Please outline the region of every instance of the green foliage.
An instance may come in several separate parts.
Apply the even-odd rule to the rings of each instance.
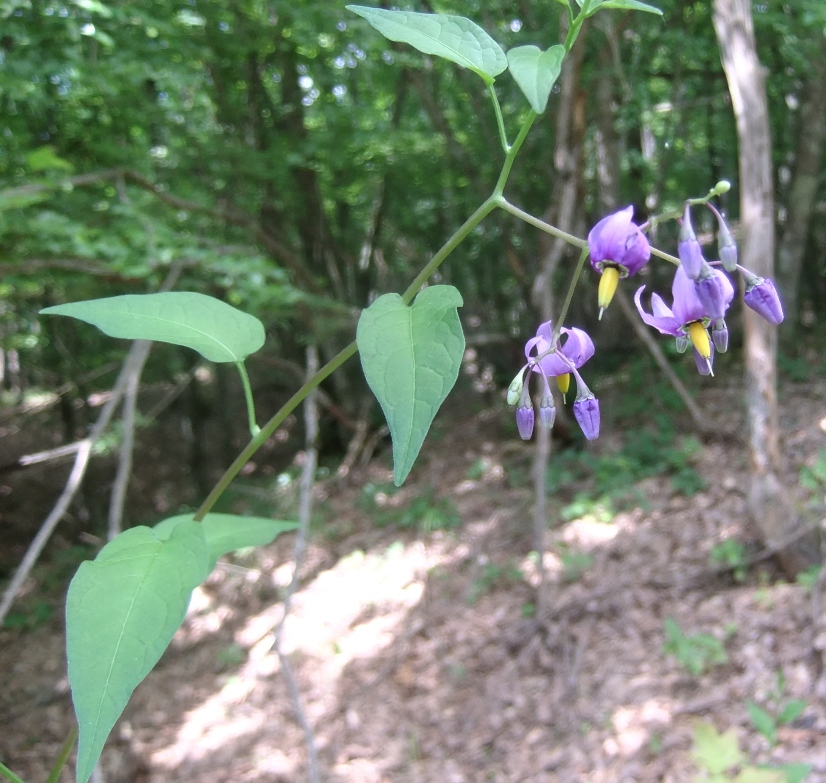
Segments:
[[[723,541],[714,545],[711,550],[710,555],[710,559],[713,564],[724,566],[731,569],[735,580],[739,582],[744,581],[746,577],[747,561],[747,551],[745,545],[736,539],[732,538],[728,538]]]
[[[586,552],[576,551],[563,547],[558,550],[558,553],[563,565],[563,574],[566,580],[570,582],[578,580],[582,575],[586,571],[593,565],[594,560],[593,556]]]
[[[447,498],[435,499],[432,490],[412,499],[409,503],[403,505],[387,504],[386,499],[394,494],[398,489],[393,485],[367,483],[362,490],[356,502],[357,507],[372,514],[378,527],[394,527],[402,529],[414,529],[426,535],[436,530],[450,530],[458,528],[461,524],[461,518],[455,505]],[[377,502],[378,497],[382,499],[382,503]]]
[[[53,616],[54,612],[53,608],[47,602],[39,601],[25,612],[18,612],[6,614],[2,627],[9,629],[31,630],[38,627],[46,622]]]
[[[485,564],[480,575],[472,583],[468,596],[468,602],[472,604],[476,602],[495,587],[504,588],[524,581],[524,575],[520,569],[512,564],[499,565],[491,562]]]
[[[799,585],[810,591],[815,587],[819,579],[822,566],[818,565],[813,565],[797,574],[795,582]]]
[[[296,521],[275,520],[267,518],[218,513],[209,513],[204,518],[201,524],[207,544],[209,557],[209,573],[214,568],[219,558],[225,554],[245,548],[262,546],[271,543],[279,534],[294,530],[299,526]],[[193,519],[194,514],[185,514],[168,518],[158,523],[152,528],[155,535],[161,540],[167,540],[178,526]]]
[[[500,46],[480,27],[470,20],[460,16],[440,14],[428,14],[387,10],[348,4],[346,8],[364,18],[385,37],[393,41],[406,43],[426,54],[433,54],[458,64],[475,72],[489,84],[493,84],[494,78],[508,67],[508,61]]]
[[[535,111],[540,114],[546,110],[548,99],[554,84],[559,76],[565,53],[564,47],[558,44],[543,52],[537,46],[528,45],[510,49],[507,54],[508,66],[512,76]]]
[[[741,752],[735,729],[730,727],[725,733],[720,734],[712,723],[698,720],[693,726],[694,744],[691,755],[695,763],[702,771],[693,779],[697,783],[778,783],[801,783],[811,771],[812,766],[804,764],[790,764],[775,766],[747,764],[748,758]]]
[[[799,473],[799,485],[817,495],[817,503],[826,503],[826,497],[823,496],[826,491],[826,449],[821,449],[818,454],[813,465],[801,467]]]
[[[765,737],[772,747],[777,743],[777,727],[791,723],[801,716],[808,704],[804,701],[797,699],[788,700],[784,699],[785,681],[782,671],[778,671],[775,689],[768,695],[765,709],[752,701],[747,701],[746,708],[753,725],[758,732]]]
[[[437,411],[457,379],[465,345],[464,337],[457,311],[463,300],[453,286],[432,286],[422,291],[411,306],[407,306],[398,294],[387,294],[378,298],[360,317],[357,332],[357,341],[366,380],[379,401],[390,429],[393,444],[394,480],[398,487],[402,484],[410,471]]]
[[[167,540],[161,540],[150,528],[138,527],[127,530],[102,549],[95,560],[83,563],[71,583],[67,598],[67,651],[69,678],[79,729],[77,782],[84,783],[89,779],[108,735],[136,687],[156,664],[183,620],[192,590],[209,574],[209,551],[202,524],[183,522],[176,526]]]
[[[145,295],[128,295],[72,303],[44,308],[40,314],[66,315],[93,324],[110,336],[134,340],[138,339],[161,341],[194,349],[207,359],[216,362],[239,362],[262,347],[265,339],[263,324],[256,318],[212,297],[192,292],[165,292]]]
[[[679,664],[694,676],[698,676],[717,665],[724,665],[729,661],[722,642],[713,635],[702,633],[697,633],[686,636],[674,619],[669,617],[665,620],[664,627],[666,639],[663,648],[663,654],[668,655],[673,655]]]

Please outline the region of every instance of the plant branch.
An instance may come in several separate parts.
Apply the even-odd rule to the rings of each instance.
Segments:
[[[248,416],[248,420],[251,437],[255,437],[261,429],[257,426],[253,395],[248,374],[243,360],[235,363],[241,377],[245,398]]]
[[[500,104],[497,97],[493,84],[489,84],[488,88],[494,108],[501,142],[504,151],[506,155],[510,152],[511,147],[508,141]]]

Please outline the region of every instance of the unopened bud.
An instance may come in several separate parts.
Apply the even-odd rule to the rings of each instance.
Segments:
[[[712,324],[712,337],[713,343],[717,351],[724,354],[728,349],[729,337],[729,331],[724,319],[720,319]]]
[[[690,216],[690,206],[686,204],[678,239],[678,254],[685,273],[690,279],[695,280],[700,276],[704,261],[701,248],[693,229]]]
[[[523,440],[528,440],[531,438],[534,426],[534,422],[535,416],[533,407],[528,400],[528,404],[520,404],[516,411],[516,421],[519,434]]]
[[[714,187],[711,192],[711,195],[721,195],[730,191],[731,187],[731,183],[726,180],[720,180]]]
[[[539,408],[539,416],[541,424],[548,430],[552,429],[555,420],[556,410],[553,398],[549,390],[541,397]]]
[[[776,325],[781,323],[784,319],[783,308],[775,287],[771,279],[759,277],[744,271],[744,276],[746,280],[746,291],[744,295],[744,303],[770,323]]]
[[[704,262],[700,276],[695,280],[695,292],[710,320],[717,321],[723,318],[726,310],[725,292],[721,278],[708,264]]]
[[[508,388],[507,397],[507,404],[512,406],[517,404],[522,393],[524,384],[524,375],[525,369],[524,366],[513,380]]]
[[[676,347],[677,351],[681,354],[685,352],[691,344],[691,340],[687,337],[681,335],[676,337]]]

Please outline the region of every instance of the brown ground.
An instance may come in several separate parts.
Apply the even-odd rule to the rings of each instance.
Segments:
[[[331,783],[525,781],[604,783],[619,781],[691,781],[698,772],[690,757],[692,724],[700,718],[736,731],[742,748],[757,762],[807,762],[815,768],[807,781],[826,781],[826,681],[821,670],[826,628],[807,588],[784,582],[770,560],[751,566],[744,582],[710,572],[711,546],[733,536],[758,551],[744,516],[745,463],[735,438],[740,393],[718,383],[703,393],[703,405],[721,425],[694,462],[707,487],[691,497],[676,493],[667,475],[645,479],[636,486],[638,502],[607,521],[598,511],[562,522],[559,511],[571,498],[553,499],[544,556],[548,579],[537,614],[530,488],[517,477],[530,469],[530,448],[515,440],[502,405],[465,417],[441,417],[408,486],[392,498],[378,494],[379,510],[364,511],[364,483],[389,484],[387,461],[382,457],[346,481],[318,486],[323,520],[312,539],[284,639],[315,734],[323,780]],[[108,783],[134,781],[201,783],[305,781],[307,750],[268,632],[281,615],[284,586],[289,582],[292,540],[288,539],[219,567],[194,597],[187,621],[156,670],[138,688],[103,757]],[[71,723],[59,614],[32,630],[0,630],[0,758],[30,783],[42,781]],[[782,419],[789,485],[802,509],[810,494],[798,486],[798,470],[826,446],[826,381],[785,388]],[[426,533],[374,524],[392,506],[431,491],[458,508],[461,527]],[[723,640],[729,661],[695,677],[664,651],[664,620],[673,616],[687,635],[703,631]],[[765,706],[780,671],[786,679],[784,699],[804,699],[808,706],[794,724],[781,728],[774,749],[753,728],[744,705],[750,699]],[[615,448],[621,437],[609,430],[596,448],[602,452]]]

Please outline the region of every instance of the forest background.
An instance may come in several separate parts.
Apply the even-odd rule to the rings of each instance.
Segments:
[[[3,391],[3,492],[0,576],[10,578],[65,482],[70,462],[22,464],[20,457],[74,443],[87,434],[120,368],[124,347],[81,323],[37,317],[40,308],[69,301],[174,288],[209,293],[259,317],[267,326],[267,345],[248,365],[263,420],[304,380],[308,346],[327,361],[351,340],[360,310],[378,293],[403,290],[430,256],[487,195],[500,169],[498,127],[483,86],[472,73],[381,39],[362,21],[329,2],[52,3],[5,0],[0,5],[0,369]],[[662,2],[664,17],[607,10],[587,24],[548,106],[525,143],[507,194],[512,201],[581,237],[605,213],[633,203],[638,222],[704,194],[721,178],[734,185],[719,204],[738,227],[741,201],[738,132],[711,3]],[[589,328],[597,344],[595,390],[611,404],[603,404],[605,443],[587,449],[563,414],[556,432],[559,450],[542,484],[552,495],[551,522],[608,516],[641,508],[628,486],[657,476],[691,499],[708,489],[697,453],[714,445],[713,431],[726,432],[725,459],[745,460],[749,447],[743,422],[743,323],[731,318],[732,351],[717,360],[717,379],[703,379],[666,342],[647,342],[619,302],[597,323],[596,282],[586,278],[574,298],[568,323]],[[758,56],[765,69],[776,236],[775,275],[786,310],[778,358],[780,380],[821,388],[825,290],[822,161],[826,130],[826,11],[818,0],[752,5]],[[509,446],[516,432],[501,393],[522,363],[522,346],[548,309],[548,290],[561,297],[577,255],[509,215],[494,213],[446,262],[434,279],[459,287],[468,348],[460,383],[435,426],[445,439],[464,428],[479,438],[464,480],[497,486],[492,452],[503,446],[508,489],[530,485],[531,458]],[[179,348],[155,346],[141,377],[135,473],[127,495],[125,526],[195,508],[247,439],[243,392],[236,376]],[[426,537],[446,530],[462,539],[460,505],[424,462],[413,495],[394,495],[385,478],[357,484],[373,457],[386,470],[389,454],[383,420],[356,362],[349,363],[322,387],[319,478],[328,497],[351,495],[369,524]],[[43,566],[7,622],[7,645],[31,628],[59,630],[60,591],[72,569],[106,534],[107,512],[124,426],[108,430]],[[291,512],[306,441],[300,419],[286,422],[225,502],[227,508]],[[416,10],[470,15],[507,47],[559,42],[566,18],[561,4],[523,2],[421,3]],[[795,521],[817,515],[826,466],[816,440],[777,464]],[[740,539],[718,530],[705,549],[735,541],[717,561],[749,570],[749,548],[776,544],[744,511]],[[516,85],[496,82],[507,128],[517,129],[528,108]],[[470,586],[529,581],[530,566],[509,570],[506,564],[468,577]],[[357,548],[329,510],[318,519],[315,535],[335,540],[338,553]],[[643,283],[662,292],[671,284],[668,265],[651,266]],[[526,507],[521,549],[545,551]],[[672,222],[652,232],[652,243],[673,253],[677,228]],[[568,573],[586,572],[595,555],[566,551]],[[711,214],[697,213],[694,228],[707,245],[717,226]],[[731,393],[724,408],[709,409],[715,383]],[[812,564],[794,561],[791,578]],[[438,438],[429,459],[440,465]]]

